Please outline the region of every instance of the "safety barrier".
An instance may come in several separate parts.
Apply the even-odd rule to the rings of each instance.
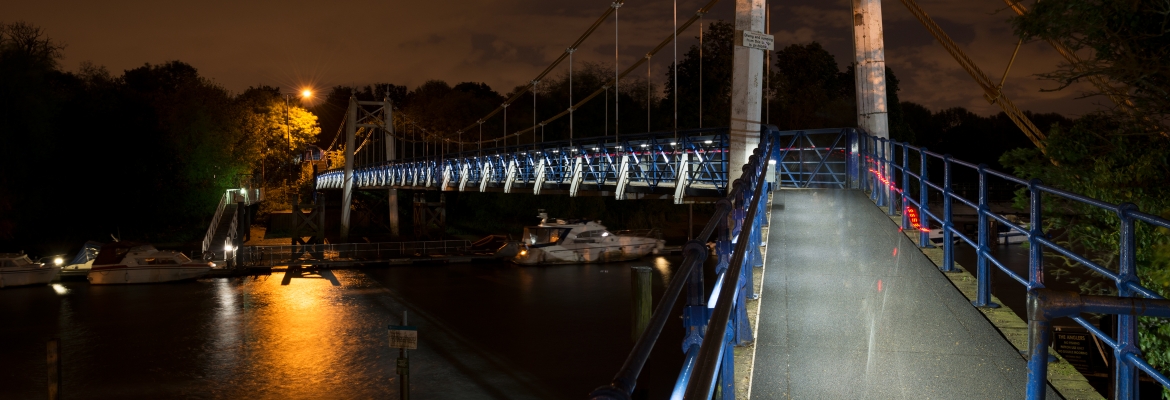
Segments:
[[[857,150],[852,144],[856,143],[857,130],[847,128],[841,129],[840,128],[777,132],[777,145],[769,162],[775,165],[780,187],[810,188],[822,187],[845,188],[851,186],[849,180],[850,172],[855,171],[857,160]]]
[[[346,262],[369,263],[404,258],[459,254],[467,254],[471,248],[470,240],[443,240],[433,241],[372,243],[318,244],[270,246],[246,246],[238,248],[235,261],[238,267],[254,267]]]
[[[710,190],[725,195],[727,187],[727,152],[729,141],[726,128],[708,128],[693,130],[622,135],[620,142],[606,137],[544,142],[446,154],[441,156],[380,163],[355,167],[353,174],[354,186],[360,188],[387,187],[485,191],[489,188],[502,188],[505,193],[521,188],[538,195],[544,188],[568,190],[570,195],[575,195],[581,190],[613,190],[617,198],[623,198],[629,188],[651,191],[661,188],[673,188],[676,200],[681,201],[687,189]],[[342,189],[344,182],[344,170],[334,169],[317,175],[316,185],[318,189]]]
[[[1044,251],[1051,251],[1073,260],[1092,271],[1113,281],[1118,294],[1115,299],[1138,302],[1137,296],[1158,300],[1164,299],[1153,291],[1140,285],[1136,269],[1136,224],[1140,221],[1159,227],[1170,228],[1170,221],[1139,211],[1133,203],[1114,204],[1048,186],[1035,179],[1028,181],[978,165],[959,160],[918,147],[871,136],[862,132],[860,144],[866,176],[862,183],[878,206],[886,206],[891,217],[902,209],[902,229],[919,230],[920,246],[932,246],[929,237],[930,223],[937,223],[942,227],[944,252],[942,271],[954,271],[954,246],[956,239],[973,247],[977,255],[977,296],[973,304],[978,307],[998,307],[991,300],[991,264],[1027,289],[1031,303],[1043,287]],[[1042,204],[1046,195],[1102,209],[1116,214],[1119,219],[1118,271],[1114,272],[1085,256],[1052,241],[1043,231]],[[1138,315],[1165,315],[1165,311],[1111,308],[1085,308],[1085,312],[1119,313],[1115,336],[1109,335],[1077,313],[1063,313],[1113,349],[1114,367],[1113,398],[1125,400],[1137,398],[1139,369],[1167,388],[1170,382],[1164,374],[1151,367],[1141,356],[1138,347]],[[1030,314],[1030,350],[1028,399],[1043,399],[1045,394],[1048,343],[1038,339],[1049,336],[1047,321],[1037,318],[1055,315],[1039,301],[1040,310]],[[1022,277],[1012,271],[990,253],[989,223],[991,219],[1028,238],[1029,250],[1029,267],[1027,277]],[[1025,188],[1029,194],[1029,227],[1018,225],[1004,216],[991,212],[988,193],[991,177]],[[970,238],[955,227],[953,221],[953,204],[954,200],[977,210],[978,238]],[[952,178],[956,167],[963,167],[978,175],[978,198],[974,201],[955,194]],[[931,160],[942,161],[942,183],[931,181],[928,169]],[[931,191],[942,194],[943,208],[941,215],[929,208],[928,199]],[[1150,308],[1167,308],[1166,302],[1140,302]],[[911,166],[911,155],[917,156],[919,164]],[[918,199],[911,195],[911,190],[918,190]]]
[[[638,377],[666,323],[670,319],[675,304],[685,286],[687,293],[682,315],[685,332],[682,346],[686,359],[677,379],[672,398],[709,398],[718,387],[725,399],[734,399],[734,365],[732,352],[733,346],[747,344],[754,340],[746,312],[746,298],[758,296],[753,293],[753,268],[763,265],[761,228],[766,224],[767,190],[772,183],[767,181],[766,165],[774,158],[781,135],[774,127],[763,127],[761,143],[743,169],[743,175],[733,183],[730,193],[716,204],[715,212],[698,235],[684,246],[684,259],[659,302],[646,328],[611,383],[590,393],[590,399],[629,399],[636,385]],[[714,239],[718,262],[715,269],[717,280],[709,296],[704,291],[702,266],[708,257],[707,241]]]

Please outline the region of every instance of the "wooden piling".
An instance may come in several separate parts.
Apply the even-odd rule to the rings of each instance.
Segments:
[[[631,338],[635,343],[645,330],[651,317],[652,301],[651,284],[652,272],[650,267],[642,266],[631,267],[632,311],[632,329]]]

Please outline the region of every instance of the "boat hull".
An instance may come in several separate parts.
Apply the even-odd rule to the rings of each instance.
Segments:
[[[43,285],[48,283],[57,277],[60,271],[60,267],[52,266],[51,267],[8,269],[0,270],[0,288],[8,287],[34,285]]]
[[[204,276],[211,270],[210,266],[200,264],[198,265],[187,265],[162,267],[146,266],[131,266],[95,267],[88,273],[87,278],[90,283],[95,285],[114,284],[128,284],[169,282],[196,279]]]
[[[659,246],[651,240],[644,243],[616,246],[604,246],[585,248],[577,248],[573,249],[560,246],[553,246],[528,249],[526,253],[522,252],[512,259],[516,263],[522,265],[580,264],[585,263],[597,263],[618,262],[635,260],[654,253]]]

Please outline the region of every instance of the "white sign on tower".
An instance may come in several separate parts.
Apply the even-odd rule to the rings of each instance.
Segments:
[[[736,45],[744,47],[753,48],[762,50],[771,51],[774,49],[774,36],[767,34],[753,31],[737,30],[736,33]]]

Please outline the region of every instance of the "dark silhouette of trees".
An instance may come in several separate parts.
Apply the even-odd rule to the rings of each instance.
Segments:
[[[271,145],[276,130],[284,140],[283,118],[279,119],[280,129],[273,127],[274,100],[280,96],[270,88],[255,89],[237,97],[201,76],[195,67],[178,61],[144,65],[115,76],[104,68],[85,63],[77,73],[59,71],[57,62],[64,47],[46,36],[41,29],[24,23],[0,25],[0,101],[0,139],[10,151],[0,161],[0,239],[5,251],[18,250],[66,252],[85,240],[109,240],[109,234],[120,233],[123,238],[180,245],[200,239],[224,189],[238,187],[253,174],[259,175],[266,153],[256,149]],[[293,139],[315,140],[314,119],[293,109],[293,121],[305,122],[293,128]]]

